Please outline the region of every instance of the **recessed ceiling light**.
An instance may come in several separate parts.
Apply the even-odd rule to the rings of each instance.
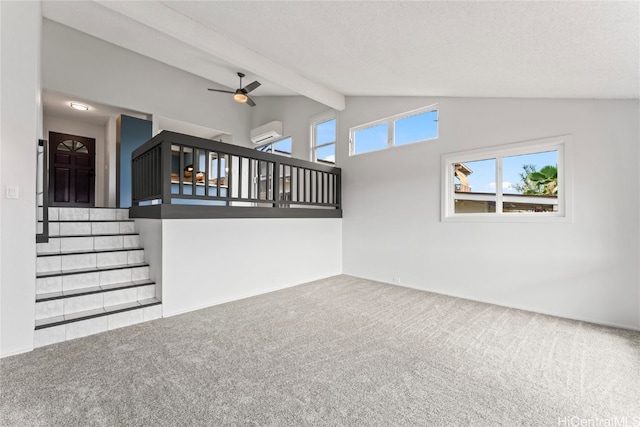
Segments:
[[[70,106],[73,108],[77,110],[86,111],[90,108],[86,105],[80,103],[72,102],[71,101]]]

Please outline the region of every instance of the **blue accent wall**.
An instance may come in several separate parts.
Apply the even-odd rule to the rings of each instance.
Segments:
[[[131,185],[131,156],[133,151],[147,141],[152,138],[152,122],[150,121],[133,117],[122,115],[120,125],[120,160],[119,183],[119,194],[118,207],[125,208],[131,207],[132,202]]]

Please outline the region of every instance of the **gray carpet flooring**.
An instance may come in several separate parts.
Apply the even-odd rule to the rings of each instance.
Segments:
[[[346,276],[339,276],[292,288],[42,348],[0,361],[1,384],[0,423],[4,426],[404,426],[504,425],[563,426],[625,421],[630,426],[640,426],[640,333],[605,327],[388,285]]]

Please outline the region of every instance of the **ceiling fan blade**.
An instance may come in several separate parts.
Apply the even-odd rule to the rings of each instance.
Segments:
[[[230,91],[226,90],[216,89],[208,88],[209,91],[213,91],[217,92],[228,93],[234,94],[235,93],[234,91]]]
[[[255,107],[256,105],[254,101],[249,97],[247,95],[247,99],[246,104],[247,104],[252,107]]]
[[[245,86],[242,90],[246,93],[248,93],[252,91],[261,85],[261,83],[257,81],[255,81]]]

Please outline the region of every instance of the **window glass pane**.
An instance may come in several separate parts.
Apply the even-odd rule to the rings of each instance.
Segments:
[[[257,151],[266,152],[267,152],[271,153],[273,148],[273,144],[268,144],[256,148]]]
[[[503,213],[534,213],[557,212],[557,197],[548,197],[544,196],[540,197],[519,197],[515,195],[505,195],[503,203]]]
[[[75,150],[76,152],[88,154],[88,148],[83,144],[79,142],[76,142],[75,144],[76,149]]]
[[[456,163],[451,165],[454,172],[454,213],[483,213],[496,211],[496,159],[482,160]]]
[[[65,140],[58,145],[57,149],[60,151],[74,151],[75,149],[74,144],[75,146],[75,141],[71,140]]]
[[[86,146],[82,143],[78,141],[75,141],[73,142],[74,150],[75,151],[82,153],[88,153],[88,150]]]
[[[332,119],[318,124],[316,126],[316,131],[315,140],[317,146],[336,141],[336,119]]]
[[[394,145],[401,145],[436,138],[438,134],[437,131],[437,110],[435,111],[430,111],[396,120],[394,126]]]
[[[534,195],[542,195],[557,194],[557,175],[558,153],[555,149],[554,151],[534,153],[505,157],[503,159],[503,174],[504,180],[509,186],[504,193]]]
[[[330,144],[316,149],[316,161],[319,162],[331,164],[335,164],[335,144]]]
[[[273,152],[277,154],[283,154],[290,155],[292,152],[292,138],[287,138],[274,143],[273,146]]]
[[[383,149],[388,147],[388,126],[386,122],[378,125],[358,130],[353,133],[353,154],[359,154],[377,150]]]
[[[504,196],[503,210],[506,213],[523,213],[552,212],[557,211],[558,201],[558,151],[549,151],[504,157],[502,161],[503,166]]]

